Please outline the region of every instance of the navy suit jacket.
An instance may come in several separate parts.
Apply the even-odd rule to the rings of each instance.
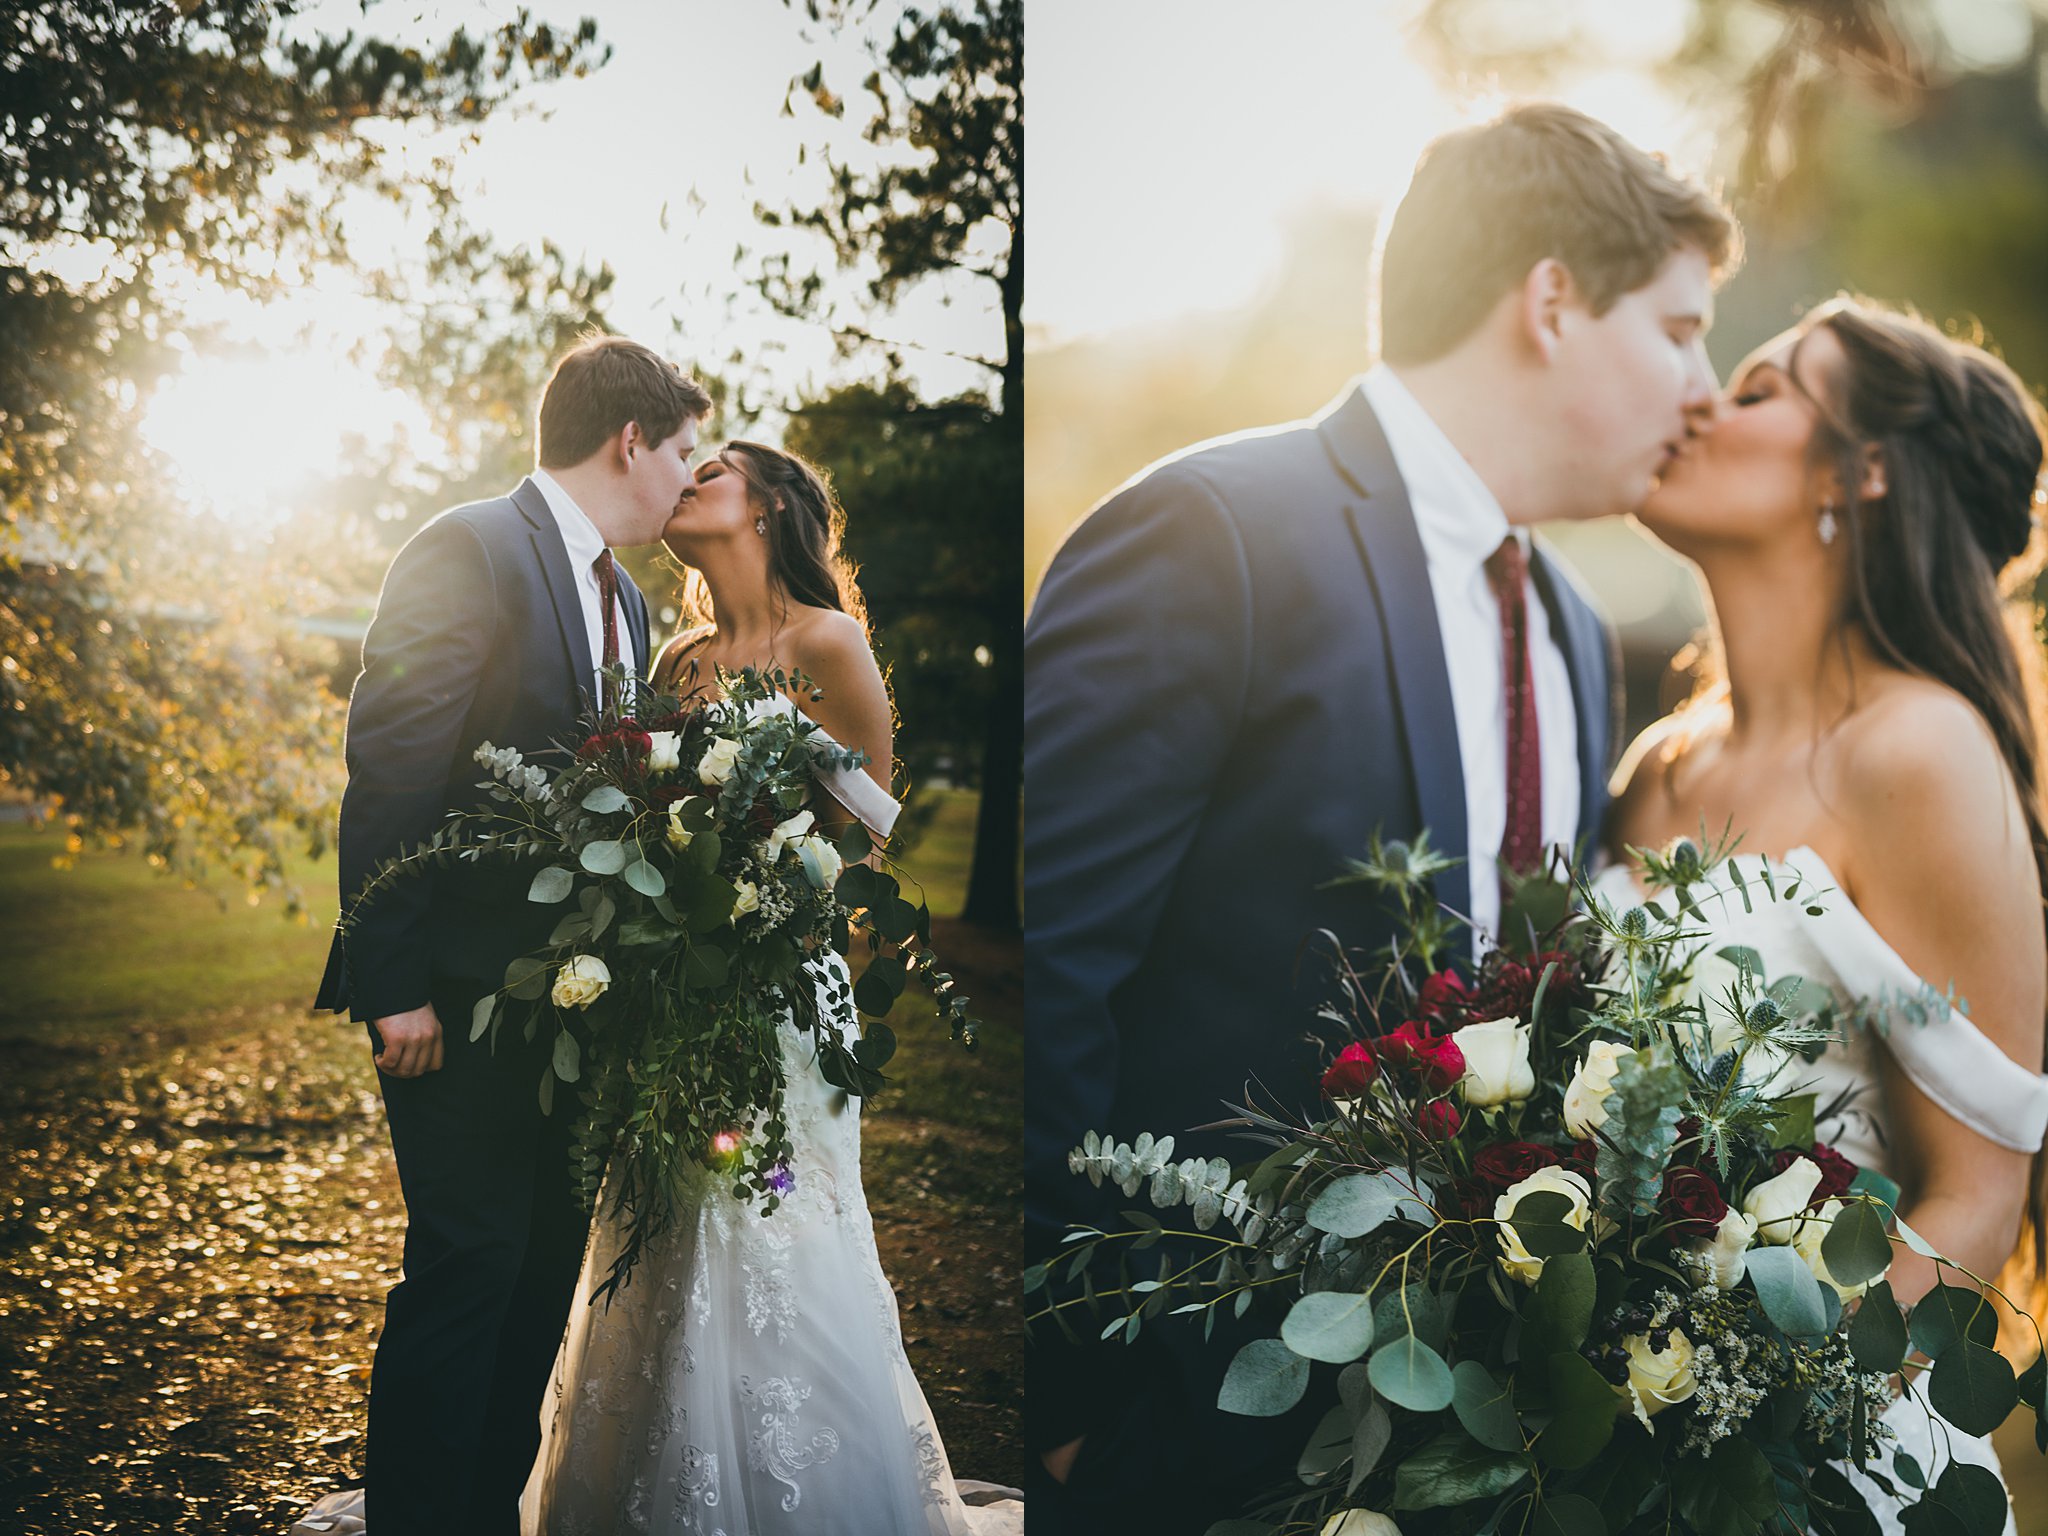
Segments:
[[[528,478],[511,495],[451,509],[426,525],[394,558],[364,643],[363,670],[351,693],[346,746],[348,781],[341,807],[338,843],[343,911],[382,862],[429,840],[450,811],[489,804],[478,784],[490,776],[472,755],[484,740],[536,757],[568,741],[590,699],[595,665],[573,573],[558,525],[540,489]],[[423,1005],[443,980],[498,984],[509,960],[540,946],[558,914],[525,901],[528,876],[496,862],[400,880],[378,895],[345,942],[338,927],[315,1005],[369,1021]],[[634,672],[645,676],[650,639],[645,600],[621,568],[621,589]],[[443,1021],[444,1027],[467,1030],[467,1020]]]
[[[1442,641],[1418,532],[1390,448],[1363,393],[1354,386],[1315,419],[1204,444],[1148,470],[1079,522],[1052,560],[1026,627],[1026,1207],[1029,1256],[1050,1255],[1070,1222],[1101,1223],[1132,1202],[1070,1174],[1065,1159],[1087,1132],[1174,1134],[1177,1154],[1244,1159],[1258,1149],[1221,1133],[1188,1130],[1223,1117],[1255,1081],[1262,1102],[1308,1109],[1317,1093],[1313,968],[1299,965],[1305,939],[1326,928],[1352,946],[1382,943],[1388,921],[1363,890],[1318,891],[1374,833],[1410,839],[1426,826],[1436,847],[1462,857],[1467,841],[1463,774]],[[1583,838],[1599,827],[1617,720],[1610,631],[1574,581],[1539,542],[1531,570],[1569,667],[1576,705]],[[1090,1405],[1111,1389],[1121,1351],[1033,1338],[1031,1439],[1043,1450],[1084,1431]],[[1439,900],[1466,911],[1469,873],[1462,864],[1438,882]]]

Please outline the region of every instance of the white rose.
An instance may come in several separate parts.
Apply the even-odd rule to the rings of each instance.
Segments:
[[[553,984],[551,997],[557,1007],[586,1008],[606,991],[611,981],[610,973],[604,962],[595,955],[575,955],[559,969]]]
[[[1544,1260],[1529,1253],[1511,1223],[1514,1210],[1524,1196],[1537,1193],[1558,1193],[1566,1195],[1573,1202],[1562,1219],[1569,1225],[1584,1231],[1590,1214],[1591,1190],[1583,1175],[1556,1167],[1542,1169],[1511,1186],[1497,1199],[1494,1209],[1495,1220],[1501,1224],[1499,1229],[1502,1251],[1499,1261],[1509,1274],[1526,1285],[1534,1286],[1541,1274]]]
[[[1622,1063],[1634,1055],[1632,1048],[1608,1041],[1596,1040],[1591,1043],[1587,1057],[1580,1063],[1567,1087],[1563,1102],[1563,1116],[1566,1127],[1575,1138],[1588,1138],[1608,1119],[1607,1100],[1613,1092],[1613,1083]]]
[[[698,775],[700,782],[707,786],[720,786],[732,776],[740,750],[739,742],[724,738],[715,738],[706,749],[698,765]]]
[[[819,890],[829,891],[834,887],[843,869],[843,861],[835,846],[828,839],[816,834],[799,837],[791,845],[800,856],[807,876]]]
[[[1755,1240],[1756,1224],[1753,1218],[1740,1211],[1729,1209],[1711,1237],[1695,1240],[1689,1251],[1695,1256],[1694,1273],[1709,1279],[1722,1291],[1732,1290],[1746,1274],[1746,1253]]]
[[[1844,1301],[1863,1295],[1870,1285],[1870,1280],[1851,1286],[1846,1286],[1834,1279],[1826,1264],[1822,1250],[1822,1244],[1843,1207],[1841,1199],[1829,1198],[1817,1213],[1812,1213],[1800,1224],[1792,1245],[1819,1281],[1833,1288]]]
[[[777,825],[769,838],[765,856],[771,866],[779,859],[783,851],[797,839],[811,830],[815,819],[812,812],[805,810]]]
[[[1382,1513],[1360,1509],[1338,1511],[1326,1521],[1320,1532],[1320,1536],[1401,1536],[1400,1528],[1393,1519]]]
[[[667,825],[665,837],[670,846],[679,851],[686,849],[693,839],[694,835],[682,822],[681,813],[683,801],[670,806],[667,813]]]
[[[1684,1402],[1695,1394],[1698,1384],[1691,1368],[1696,1349],[1683,1331],[1671,1327],[1666,1350],[1652,1351],[1647,1334],[1630,1335],[1621,1340],[1628,1357],[1628,1384],[1617,1389],[1629,1397],[1634,1414],[1647,1429],[1651,1416],[1670,1406]]]
[[[650,748],[647,766],[650,772],[669,772],[679,768],[680,748],[680,733],[668,731],[659,731],[650,734]]]
[[[1535,1078],[1531,1061],[1531,1027],[1512,1017],[1464,1026],[1450,1036],[1464,1056],[1467,1071],[1461,1081],[1467,1103],[1478,1108],[1527,1099],[1535,1091]]]
[[[1757,1223],[1756,1241],[1770,1245],[1787,1245],[1795,1242],[1804,1224],[1803,1216],[1822,1178],[1821,1170],[1811,1159],[1803,1156],[1795,1159],[1784,1171],[1752,1189],[1743,1201],[1742,1210]]]
[[[732,918],[736,920],[740,916],[757,911],[760,905],[758,886],[751,882],[740,880],[736,886],[736,897],[732,911]]]

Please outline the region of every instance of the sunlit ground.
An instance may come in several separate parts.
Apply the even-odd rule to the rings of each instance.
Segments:
[[[276,1536],[311,1499],[360,1473],[367,1370],[401,1249],[402,1211],[368,1052],[357,1029],[305,1013],[333,913],[326,867],[296,871],[318,899],[312,927],[177,887],[130,857],[90,853],[69,873],[49,868],[63,833],[2,824],[0,837],[0,1120],[10,1152],[0,1167],[0,1509],[5,1529],[58,1534],[111,1528]],[[959,1475],[1020,1483],[1022,1378],[1015,1285],[1020,1260],[1020,951],[941,921],[934,936],[988,1024],[981,1053],[968,1058],[904,1005],[896,1089],[875,1107],[864,1134],[864,1170],[885,1265],[898,1290],[907,1345]],[[938,912],[958,910],[972,835],[974,796],[950,795],[912,863]]]

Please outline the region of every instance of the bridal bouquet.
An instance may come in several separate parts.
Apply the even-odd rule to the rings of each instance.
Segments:
[[[1348,877],[1399,903],[1398,938],[1364,975],[1339,951],[1330,1018],[1352,1035],[1321,1079],[1326,1108],[1311,1124],[1247,1109],[1234,1124],[1271,1151],[1253,1164],[1174,1158],[1171,1136],[1122,1143],[1092,1133],[1069,1157],[1074,1172],[1188,1217],[1172,1227],[1140,1209],[1123,1212],[1127,1229],[1071,1231],[1071,1252],[1026,1274],[1044,1315],[1110,1304],[1102,1337],[1129,1340],[1164,1316],[1212,1329],[1219,1311],[1270,1303],[1278,1331],[1244,1345],[1230,1364],[1218,1405],[1246,1416],[1279,1416],[1304,1399],[1319,1361],[1336,1368],[1336,1399],[1300,1451],[1297,1484],[1211,1534],[1562,1533],[1851,1533],[1877,1529],[1839,1462],[1917,1501],[1907,1527],[1997,1535],[2007,1506],[1995,1475],[1954,1461],[1933,1484],[1880,1417],[1900,1387],[1969,1433],[1989,1433],[2021,1401],[2047,1416],[2048,1376],[2040,1359],[2019,1379],[1996,1349],[1995,1289],[1949,1265],[1895,1214],[1898,1186],[1815,1141],[1815,1097],[1784,1090],[1835,1029],[1829,992],[1797,976],[1763,977],[1754,951],[1712,946],[1692,891],[1727,854],[1686,843],[1646,860],[1654,899],[1617,912],[1586,889],[1536,879],[1514,893],[1502,930],[1520,935],[1465,976],[1447,962],[1465,937],[1430,897],[1429,878],[1449,865],[1424,839],[1375,847]],[[1885,1279],[1895,1242],[1943,1263],[1944,1282],[1903,1317]],[[1813,902],[1822,894],[1779,880],[1747,885],[1731,863],[1731,899]],[[1051,1300],[1061,1278],[1088,1287],[1079,1299]]]
[[[678,1193],[707,1169],[771,1213],[802,1172],[791,1168],[778,1021],[786,1012],[813,1039],[826,1081],[863,1097],[878,1089],[896,1041],[885,1016],[913,974],[924,976],[954,1037],[972,1048],[976,1022],[930,948],[928,908],[905,897],[896,876],[868,865],[872,840],[858,821],[828,840],[804,805],[818,773],[859,768],[867,758],[839,747],[796,709],[773,707],[784,693],[814,693],[804,677],[748,672],[722,678],[722,695],[691,704],[641,688],[633,715],[608,707],[580,725],[583,740],[551,767],[486,742],[475,751],[492,805],[453,813],[428,844],[380,868],[350,910],[386,882],[464,862],[508,862],[533,903],[562,909],[544,950],[513,960],[498,988],[479,999],[469,1026],[472,1041],[516,1023],[528,1040],[547,1030],[552,1054],[536,1085],[541,1109],[553,1113],[559,1083],[579,1095],[574,1154],[585,1209],[593,1209],[607,1174],[626,1237],[606,1290],[624,1282],[645,1245],[674,1221]],[[829,946],[847,953],[855,930],[864,933],[871,959],[856,985],[803,963]],[[855,1011],[870,1017],[853,1040]]]

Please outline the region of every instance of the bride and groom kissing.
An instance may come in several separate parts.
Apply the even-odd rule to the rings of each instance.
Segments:
[[[1027,1259],[1049,1258],[1074,1224],[1111,1228],[1121,1201],[1069,1173],[1068,1154],[1089,1133],[1173,1132],[1180,1155],[1243,1159],[1245,1148],[1211,1126],[1250,1091],[1290,1109],[1312,1106],[1328,1054],[1301,945],[1319,930],[1366,950],[1389,938],[1388,916],[1332,880],[1379,832],[1460,857],[1435,890],[1487,943],[1507,880],[1561,846],[1610,862],[1605,889],[1629,887],[1628,850],[1728,825],[1746,856],[1795,862],[1829,891],[1827,916],[1792,913],[1743,937],[1853,1001],[1917,975],[1969,1006],[1881,1042],[1842,1040],[1811,1066],[1839,1112],[1819,1127],[1903,1184],[1902,1219],[1972,1272],[1994,1275],[2024,1237],[2039,1264],[2040,1150],[2048,1122],[2040,743],[2025,676],[2036,647],[2012,639],[2001,585],[2032,571],[2043,442],[2040,412],[2012,372],[1982,349],[1877,304],[1837,300],[1811,311],[1717,387],[1702,347],[1718,285],[1739,259],[1739,229],[1711,195],[1583,113],[1538,102],[1432,143],[1385,229],[1377,277],[1379,362],[1314,419],[1202,444],[1145,471],[1082,519],[1050,562],[1026,628]],[[1220,1413],[1217,1388],[1253,1321],[1147,1329],[1132,1347],[1047,1328],[1031,1338],[1027,1432],[1044,1472],[1032,1506],[1045,1531],[1199,1533],[1294,1476],[1295,1455],[1329,1399],[1268,1421]],[[1708,664],[1695,697],[1621,753],[1613,630],[1531,524],[1627,514],[1697,567],[1710,601]],[[1920,1431],[1929,1482],[1949,1456],[1996,1466],[1987,1441]],[[1930,1261],[1902,1255],[1891,1284],[1908,1305],[1936,1282]],[[1900,1529],[1895,1499],[1861,1481],[1881,1530]]]
[[[373,1051],[407,1213],[402,1280],[390,1294],[370,1387],[366,1498],[327,1513],[327,1528],[403,1532],[964,1532],[969,1526],[928,1408],[909,1367],[861,1187],[857,1109],[825,1083],[790,1019],[780,1029],[799,1194],[767,1218],[708,1178],[687,1212],[603,1309],[589,1304],[619,1244],[601,1197],[593,1230],[572,1185],[571,1114],[536,1102],[547,1036],[472,1038],[471,1012],[515,958],[541,948],[556,914],[528,900],[525,877],[471,863],[381,887],[333,946],[317,1003],[363,1023]],[[449,814],[484,802],[475,752],[486,741],[537,758],[574,739],[579,713],[624,674],[685,698],[714,690],[721,672],[780,670],[812,681],[800,707],[868,765],[818,783],[812,806],[825,825],[857,815],[884,835],[891,820],[892,713],[840,543],[844,517],[824,476],[797,455],[736,441],[691,463],[711,397],[673,364],[631,340],[601,335],[581,341],[554,367],[538,411],[538,468],[508,496],[454,509],[429,522],[395,558],[384,585],[350,702],[339,850],[345,903],[385,861],[427,842]],[[683,564],[686,626],[651,663],[648,603],[612,551],[659,541]],[[805,964],[819,988],[846,985],[836,955]]]

